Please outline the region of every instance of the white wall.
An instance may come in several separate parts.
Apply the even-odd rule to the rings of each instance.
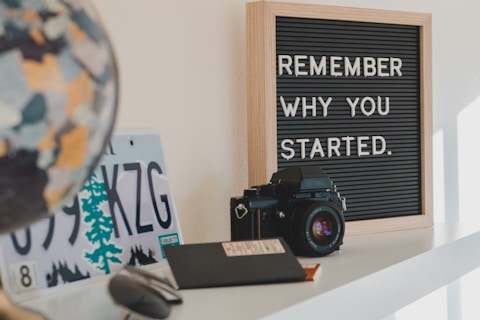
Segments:
[[[187,243],[229,240],[229,198],[240,194],[247,187],[246,100],[246,0],[185,0],[167,1],[144,0],[128,1],[94,0],[111,36],[116,52],[120,71],[121,91],[117,128],[153,128],[161,135],[168,175],[171,181],[184,238]],[[437,222],[462,220],[476,222],[476,192],[480,174],[474,158],[480,129],[477,123],[480,105],[480,37],[478,37],[480,4],[477,0],[444,1],[428,0],[304,0],[295,2],[433,13],[433,54],[434,190],[435,218]]]

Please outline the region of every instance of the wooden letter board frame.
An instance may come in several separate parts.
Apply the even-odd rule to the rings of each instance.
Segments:
[[[419,207],[421,212],[399,216],[360,219],[347,222],[346,234],[350,235],[428,227],[433,225],[432,176],[432,132],[431,35],[431,14],[354,8],[318,5],[282,3],[262,1],[247,3],[247,54],[248,108],[248,169],[250,186],[264,184],[269,181],[272,173],[278,170],[277,111],[277,74],[276,29],[277,17],[288,17],[340,21],[347,21],[414,26],[418,27],[419,66],[418,75],[419,135],[418,139],[419,161]]]

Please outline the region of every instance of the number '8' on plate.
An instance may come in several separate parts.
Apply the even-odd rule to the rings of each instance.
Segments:
[[[31,290],[39,287],[39,284],[37,276],[37,265],[35,261],[27,261],[19,263],[10,265],[11,274],[13,279],[12,278],[12,283],[15,291],[18,292]]]

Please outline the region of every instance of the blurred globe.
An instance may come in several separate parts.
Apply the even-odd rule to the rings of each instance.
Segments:
[[[118,92],[118,78],[112,48],[94,10],[88,2],[81,0],[5,0],[0,2],[0,233],[4,233],[26,225],[46,216],[61,207],[64,201],[75,194],[91,174],[104,151],[112,130],[116,113]]]

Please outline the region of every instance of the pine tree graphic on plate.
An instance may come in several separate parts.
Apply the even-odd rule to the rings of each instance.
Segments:
[[[81,198],[82,206],[82,210],[84,213],[84,222],[90,225],[90,229],[84,233],[85,235],[94,248],[92,252],[86,252],[84,257],[91,263],[95,265],[97,269],[101,270],[106,274],[111,273],[110,263],[116,263],[121,264],[122,262],[117,256],[121,254],[123,250],[115,245],[112,240],[114,230],[111,215],[104,213],[100,205],[108,200],[104,182],[99,180],[94,173],[81,190],[87,192],[89,196]]]

